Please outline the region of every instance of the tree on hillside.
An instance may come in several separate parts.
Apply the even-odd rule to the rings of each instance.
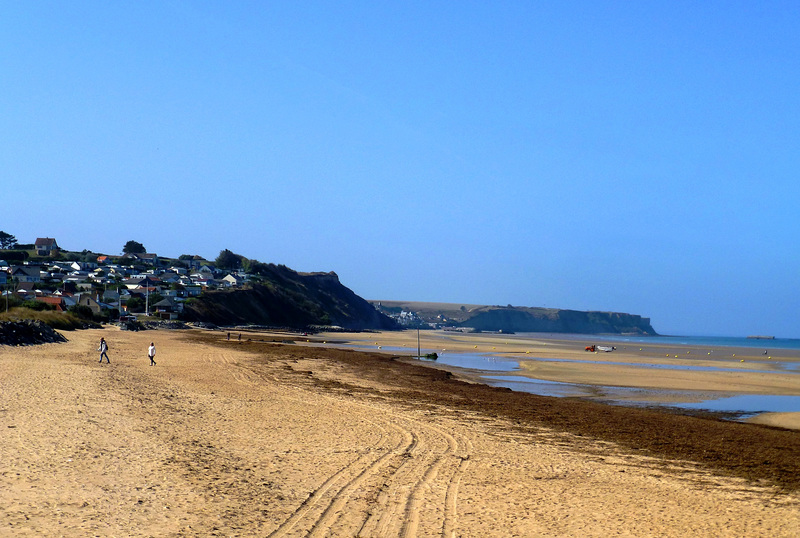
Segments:
[[[132,297],[126,302],[127,312],[143,312],[145,307],[145,300],[138,297]]]
[[[17,244],[17,240],[14,236],[3,231],[0,231],[0,248],[5,249],[9,249],[14,248]]]
[[[243,259],[242,264],[243,270],[247,273],[257,274],[261,274],[265,273],[267,269],[267,265],[257,260]]]
[[[77,260],[85,263],[89,263],[96,262],[99,255],[89,250],[83,250],[77,258]]]
[[[138,254],[147,252],[143,244],[136,241],[131,240],[124,244],[123,251],[124,254]]]
[[[217,268],[234,270],[239,269],[242,265],[243,256],[235,254],[229,250],[226,249],[221,251],[215,262]]]

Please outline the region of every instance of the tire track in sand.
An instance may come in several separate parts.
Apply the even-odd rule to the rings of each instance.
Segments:
[[[405,517],[399,535],[405,537],[412,537],[417,535],[422,515],[421,505],[423,500],[429,499],[431,495],[435,496],[434,485],[441,473],[445,492],[441,501],[441,514],[429,514],[429,519],[433,517],[441,517],[442,523],[442,537],[454,536],[457,522],[457,493],[461,478],[467,467],[472,447],[471,443],[466,438],[461,440],[441,429],[430,425],[417,423],[423,428],[431,432],[446,442],[446,448],[444,452],[435,454],[422,475],[409,494],[405,509]],[[448,473],[444,472],[445,465],[452,468]]]
[[[349,534],[361,536],[417,536],[423,516],[427,529],[441,525],[441,536],[448,538],[456,536],[458,491],[461,479],[468,468],[472,445],[466,437],[452,435],[444,430],[403,414],[391,413],[367,403],[347,402],[355,407],[366,408],[373,419],[368,422],[381,432],[379,440],[358,457],[330,476],[276,529],[268,536],[279,537],[297,534],[320,536],[329,535],[334,527],[349,529]],[[222,365],[237,382],[253,386],[263,382],[265,372],[257,372],[228,354],[203,355],[205,361]],[[365,510],[352,500],[354,492],[367,490],[376,500]],[[353,523],[355,511],[364,512],[363,521]],[[349,521],[341,521],[346,513]],[[376,416],[386,418],[375,421]]]
[[[308,529],[307,536],[318,536],[327,532],[338,517],[354,490],[359,486],[372,474],[377,472],[388,463],[390,459],[408,450],[415,442],[414,437],[407,432],[394,428],[391,434],[384,426],[372,421],[368,421],[383,432],[377,444],[329,477],[317,488],[309,496],[269,537],[284,537],[296,527],[301,526]],[[393,436],[397,440],[391,448],[379,448],[385,438],[390,441]],[[401,433],[398,440],[396,433]],[[376,456],[380,451],[384,454]]]
[[[404,460],[389,479],[383,484],[375,506],[357,534],[359,536],[417,536],[422,515],[421,504],[427,500],[429,505],[426,522],[435,529],[437,520],[441,520],[442,536],[454,536],[457,528],[457,494],[461,478],[467,468],[472,446],[468,439],[454,436],[441,429],[404,416],[390,415],[399,428],[401,423],[416,439],[415,445],[404,454]]]
[[[309,533],[310,537],[325,535],[344,512],[343,510],[353,491],[365,482],[369,474],[373,473],[390,464],[390,460],[402,457],[417,445],[418,439],[414,433],[391,424],[390,426],[401,434],[402,441],[396,445],[392,451],[386,453],[377,460],[373,466],[364,470],[357,476],[349,482],[336,494],[320,517],[314,524]]]
[[[398,532],[391,532],[392,528],[400,526],[397,514],[405,503],[406,495],[401,502],[395,499],[403,494],[403,485],[409,482],[415,474],[414,465],[416,454],[427,449],[424,438],[415,430],[403,428],[397,421],[389,424],[398,429],[411,438],[411,442],[400,455],[401,459],[392,473],[379,485],[375,505],[368,510],[367,517],[363,522],[356,536],[396,536]]]
[[[442,530],[442,536],[445,538],[455,538],[457,526],[457,505],[458,491],[462,477],[466,472],[473,449],[472,444],[468,439],[464,438],[464,454],[460,456],[456,455],[460,460],[457,468],[451,478],[447,488],[445,503],[445,515]]]

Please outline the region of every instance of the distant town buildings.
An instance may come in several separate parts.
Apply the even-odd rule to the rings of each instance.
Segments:
[[[385,312],[388,316],[398,322],[400,326],[408,328],[429,328],[435,325],[425,322],[416,312],[406,311],[401,311],[397,313],[389,312]]]
[[[55,238],[38,238],[33,246],[37,258],[51,258],[47,261],[3,260],[4,252],[0,252],[0,285],[3,296],[12,296],[24,301],[33,300],[46,303],[55,310],[65,310],[74,305],[86,306],[95,314],[117,310],[120,315],[129,314],[129,303],[137,305],[140,310],[144,304],[150,313],[168,319],[174,319],[179,316],[187,299],[200,295],[203,290],[241,287],[251,280],[251,276],[241,272],[226,272],[217,269],[213,263],[196,256],[188,260],[161,258],[154,253],[128,254],[118,257],[98,255],[87,262],[87,252],[71,253],[61,250]]]

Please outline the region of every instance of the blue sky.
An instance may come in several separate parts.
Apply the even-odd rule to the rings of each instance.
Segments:
[[[800,85],[800,4],[793,2],[164,2],[3,2],[0,7],[0,181],[5,191],[0,228],[27,243],[40,236],[55,237],[63,248],[117,254],[131,238],[160,255],[200,254],[212,260],[225,248],[250,258],[284,264],[300,271],[337,271],[342,282],[364,298],[551,307],[628,312],[650,317],[657,332],[668,334],[800,337],[800,256],[798,249]]]

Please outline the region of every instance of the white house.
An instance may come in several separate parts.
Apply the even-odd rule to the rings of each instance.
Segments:
[[[227,285],[230,287],[240,287],[245,281],[245,279],[237,275],[229,274],[222,278],[223,285]]]

